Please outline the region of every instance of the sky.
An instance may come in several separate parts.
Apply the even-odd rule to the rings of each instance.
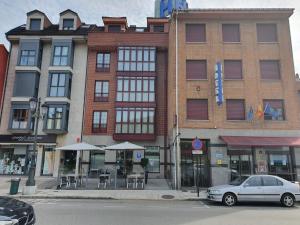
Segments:
[[[4,43],[8,49],[9,45],[5,37],[5,33],[11,29],[20,25],[26,23],[26,13],[34,9],[42,10],[48,17],[52,23],[58,23],[59,17],[59,13],[68,8],[78,13],[83,22],[93,24],[102,25],[102,16],[126,16],[129,24],[140,26],[146,26],[146,17],[154,16],[154,0],[0,0],[0,43]],[[296,73],[300,73],[300,0],[187,0],[190,8],[278,8],[295,8],[294,14],[290,19],[294,59],[294,63],[296,68]]]

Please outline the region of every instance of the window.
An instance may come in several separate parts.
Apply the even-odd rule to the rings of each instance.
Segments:
[[[36,72],[16,72],[16,74],[14,84],[13,96],[16,97],[37,97],[38,92],[39,88],[39,74]]]
[[[115,132],[121,134],[154,134],[154,130],[155,110],[154,108],[117,108],[116,111],[116,128]]]
[[[30,30],[40,30],[41,28],[41,19],[30,19]]]
[[[95,111],[93,114],[93,119],[92,132],[95,133],[106,133],[107,131],[107,111]]]
[[[12,117],[12,121],[11,128],[14,129],[28,129],[29,115],[29,109],[13,109]]]
[[[34,50],[23,50],[21,51],[20,62],[20,66],[32,66],[36,65],[35,61],[36,55],[36,51]]]
[[[121,25],[109,25],[108,28],[108,32],[120,32],[121,30]]]
[[[244,100],[236,99],[228,99],[227,101],[226,99],[226,104],[227,120],[245,120],[245,102]]]
[[[207,79],[207,65],[206,60],[187,60],[186,63],[186,78],[189,79]]]
[[[63,30],[73,30],[74,28],[74,19],[63,19]]]
[[[164,32],[164,25],[153,25],[153,32]]]
[[[95,88],[94,97],[94,101],[103,102],[108,101],[109,89],[109,82],[107,81],[95,81]]]
[[[145,158],[148,158],[149,162],[147,168],[150,173],[159,173],[160,171],[160,147],[158,146],[145,146]]]
[[[280,65],[278,60],[261,60],[260,63],[260,68],[261,78],[264,79],[280,79],[281,75],[280,74]]]
[[[147,71],[154,72],[155,70],[156,52],[156,48],[142,47],[120,47],[118,50],[118,71],[142,71],[149,72]]]
[[[190,120],[208,120],[208,100],[206,99],[187,99],[187,119]]]
[[[51,73],[49,79],[49,91],[48,96],[51,97],[69,97],[70,95],[71,80],[71,76],[70,74],[62,73]]]
[[[54,50],[53,65],[56,66],[66,66],[68,65],[69,51],[69,47],[67,46],[56,46],[55,45]]]
[[[204,24],[186,24],[186,42],[206,42],[206,25]]]
[[[269,176],[266,176],[262,177],[263,181],[263,185],[266,186],[283,186],[283,182],[279,180],[274,177]]]
[[[97,53],[97,62],[96,67],[97,71],[109,71],[110,69],[110,53]]]
[[[285,120],[284,102],[283,100],[277,100],[271,99],[273,100],[265,100],[263,101],[264,105],[264,119],[267,120],[276,120],[280,121]]]
[[[63,119],[63,107],[50,107],[48,108],[47,123],[47,129],[50,130],[60,130],[64,127],[62,125]]]
[[[277,25],[275,24],[257,24],[257,41],[260,42],[276,42],[278,41],[277,36]]]
[[[223,42],[240,42],[240,28],[239,24],[223,24],[222,27]]]
[[[240,60],[224,60],[224,79],[241,79],[243,78],[242,73],[242,61]]]
[[[252,187],[258,186],[262,186],[262,180],[260,176],[255,176],[250,178],[246,181],[246,185]]]
[[[155,78],[153,77],[118,77],[117,82],[117,98],[116,100],[120,102],[155,102]]]

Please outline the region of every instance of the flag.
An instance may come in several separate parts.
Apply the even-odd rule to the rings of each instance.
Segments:
[[[259,119],[263,117],[264,115],[264,111],[262,105],[259,105],[256,111],[256,117]]]
[[[253,106],[251,106],[247,114],[247,120],[249,121],[253,121],[254,117],[254,111],[252,107]]]
[[[273,109],[271,107],[269,103],[266,103],[264,111],[265,114],[272,115]]]

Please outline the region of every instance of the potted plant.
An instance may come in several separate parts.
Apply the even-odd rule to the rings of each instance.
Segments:
[[[145,184],[147,184],[148,176],[148,169],[149,159],[147,158],[142,158],[141,161],[141,166],[143,167],[145,175]]]

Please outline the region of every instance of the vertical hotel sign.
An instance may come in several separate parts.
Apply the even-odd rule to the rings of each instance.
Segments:
[[[223,73],[222,64],[221,62],[217,62],[215,68],[215,89],[216,103],[220,106],[222,105],[224,101],[223,86]]]
[[[172,14],[173,9],[181,10],[183,9],[187,9],[188,7],[188,2],[187,4],[186,0],[160,0],[160,17],[166,17]]]

